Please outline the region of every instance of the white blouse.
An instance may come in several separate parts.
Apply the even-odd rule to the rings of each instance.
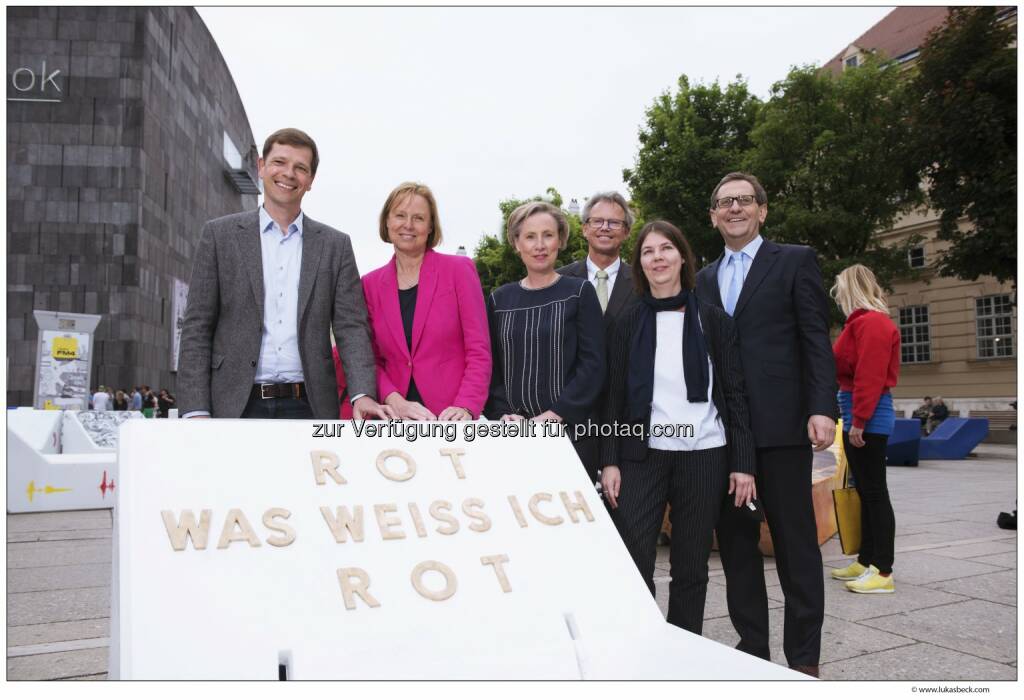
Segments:
[[[726,438],[723,424],[711,396],[714,379],[710,358],[708,369],[709,378],[708,401],[704,403],[692,403],[687,400],[687,391],[683,363],[683,328],[685,312],[661,312],[656,314],[657,324],[657,345],[655,357],[654,382],[651,417],[651,436],[648,441],[649,448],[671,451],[688,451],[709,449],[726,445]]]

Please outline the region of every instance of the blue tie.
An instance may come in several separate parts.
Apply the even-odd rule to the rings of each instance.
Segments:
[[[742,256],[745,254],[741,251],[732,253],[729,260],[729,265],[732,267],[731,276],[727,297],[725,301],[725,309],[730,316],[733,316],[743,283],[743,267]]]

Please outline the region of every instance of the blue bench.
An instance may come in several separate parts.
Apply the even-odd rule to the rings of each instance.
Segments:
[[[893,432],[889,437],[886,450],[886,460],[888,465],[901,466],[918,466],[919,452],[921,440],[921,424],[918,418],[909,419],[897,418]]]
[[[987,437],[989,429],[989,422],[987,418],[958,418],[950,417],[943,421],[931,434],[920,441],[920,450],[919,454],[921,459],[936,459],[957,460],[966,458],[975,447]]]

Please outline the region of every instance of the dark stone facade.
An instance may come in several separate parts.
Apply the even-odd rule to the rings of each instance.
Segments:
[[[102,314],[95,337],[92,383],[124,388],[143,383],[174,390],[172,294],[175,280],[190,281],[193,252],[204,220],[258,206],[256,195],[241,195],[226,175],[225,133],[243,158],[242,168],[256,178],[256,149],[241,99],[217,45],[195,10],[187,7],[7,7],[7,298],[8,406],[32,404],[37,335],[32,309]]]

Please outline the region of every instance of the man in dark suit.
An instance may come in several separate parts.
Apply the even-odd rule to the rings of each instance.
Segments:
[[[389,408],[377,404],[374,360],[360,278],[348,236],[302,214],[301,199],[310,190],[319,162],[316,145],[308,135],[297,129],[281,129],[267,138],[258,165],[265,200],[259,210],[221,217],[205,224],[196,253],[182,333],[178,377],[179,403],[183,417],[338,419],[339,407],[330,335],[333,331],[353,401],[354,417],[391,417]]]
[[[625,198],[616,191],[598,192],[588,200],[582,210],[583,234],[588,244],[588,256],[559,269],[559,274],[587,279],[594,285],[603,311],[606,346],[611,342],[614,324],[637,300],[633,285],[630,266],[623,263],[620,256],[621,248],[633,225],[634,217]],[[592,482],[599,482],[600,456],[600,441],[597,435],[587,435],[573,443]],[[588,417],[588,425],[595,426],[600,424],[607,393],[606,381]],[[578,429],[583,430],[586,426],[581,425]]]
[[[779,577],[785,599],[784,651],[791,667],[817,677],[824,606],[822,563],[811,494],[812,449],[823,450],[833,443],[837,411],[835,366],[828,331],[828,305],[814,249],[804,246],[777,244],[762,238],[759,231],[767,216],[767,194],[755,176],[744,173],[729,173],[720,182],[711,196],[710,214],[713,225],[720,231],[726,246],[723,255],[698,273],[697,289],[701,301],[723,307],[733,317],[737,326],[752,428],[757,446],[756,487],[772,536]],[[736,648],[769,659],[768,611],[762,556],[758,548],[759,523],[741,513],[727,498],[717,528],[721,556],[726,577],[729,615],[741,639]]]

